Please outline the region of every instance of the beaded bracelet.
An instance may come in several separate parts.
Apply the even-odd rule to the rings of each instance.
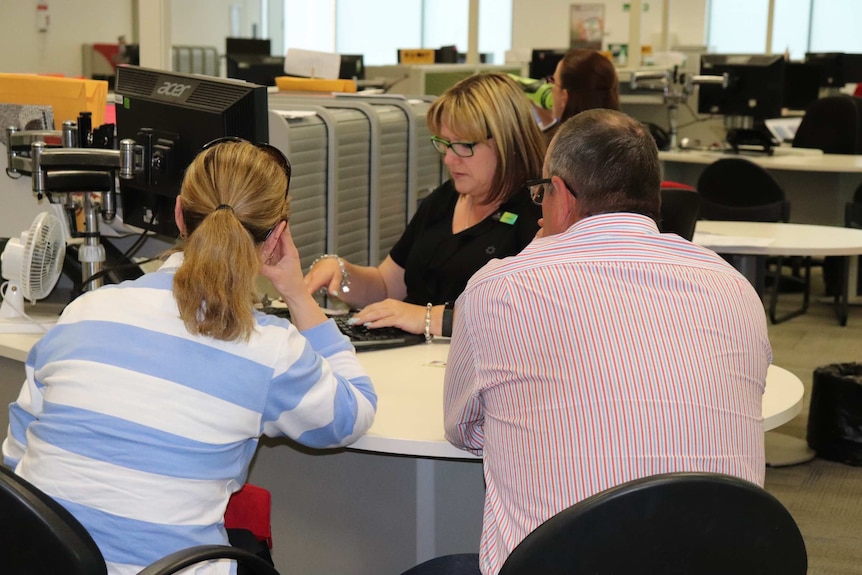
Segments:
[[[322,260],[325,259],[336,259],[341,273],[340,288],[341,292],[345,294],[350,292],[350,276],[346,268],[344,260],[335,254],[323,254],[312,262],[309,270]]]
[[[426,306],[426,310],[424,328],[424,334],[426,343],[431,343],[433,339],[433,335],[431,333],[431,314],[433,305],[430,301]]]

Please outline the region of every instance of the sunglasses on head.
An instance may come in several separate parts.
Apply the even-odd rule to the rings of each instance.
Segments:
[[[268,154],[282,169],[286,176],[287,182],[287,188],[285,192],[285,197],[287,197],[290,181],[292,169],[289,161],[285,155],[276,147],[266,143],[256,143],[237,136],[225,136],[213,140],[203,145],[200,151],[204,151],[223,143],[249,143]],[[263,242],[268,239],[278,225],[278,223],[266,232],[263,237],[258,237],[252,232],[252,234],[257,242]]]
[[[289,184],[292,170],[290,162],[284,154],[276,147],[266,143],[261,143],[251,142],[243,138],[235,136],[225,136],[213,140],[205,144],[200,150],[203,151],[223,143],[250,143],[266,153],[275,160],[278,165],[282,168],[287,178]]]

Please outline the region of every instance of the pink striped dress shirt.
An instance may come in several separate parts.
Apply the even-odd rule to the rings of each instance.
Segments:
[[[486,495],[479,561],[483,574],[496,574],[513,548],[544,520],[578,501],[613,486],[640,477],[674,471],[724,472],[763,485],[765,467],[761,405],[767,370],[772,358],[763,305],[749,282],[720,257],[673,234],[660,234],[653,220],[636,214],[620,213],[588,217],[556,236],[535,240],[518,255],[490,262],[473,277],[456,304],[455,323],[445,382],[445,423],[447,440],[459,447],[483,455]]]

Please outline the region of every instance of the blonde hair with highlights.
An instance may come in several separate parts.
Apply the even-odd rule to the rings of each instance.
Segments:
[[[260,265],[258,249],[270,230],[289,217],[288,178],[282,166],[267,152],[248,142],[227,142],[218,144],[200,153],[186,170],[181,191],[182,212],[185,225],[184,262],[176,272],[173,290],[181,318],[190,333],[225,341],[248,340],[254,329],[252,306],[256,293],[255,281]]]
[[[527,99],[518,84],[506,75],[498,73],[486,73],[471,76],[462,80],[450,88],[434,101],[427,114],[427,124],[431,133],[439,136],[444,125],[457,136],[459,141],[482,143],[492,139],[498,162],[496,171],[485,203],[505,202],[518,191],[523,189],[526,181],[541,176],[546,144]]]

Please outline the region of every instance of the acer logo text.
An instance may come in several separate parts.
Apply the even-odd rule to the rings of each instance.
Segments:
[[[171,82],[165,82],[162,86],[157,89],[156,93],[162,95],[178,98],[182,96],[186,90],[191,89],[193,85]]]

